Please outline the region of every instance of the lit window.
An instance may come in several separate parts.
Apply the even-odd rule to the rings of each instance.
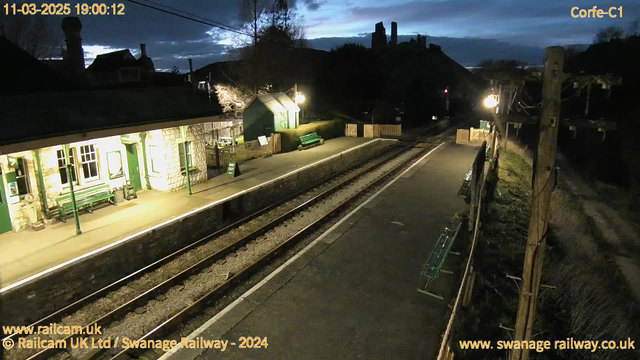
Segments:
[[[25,195],[30,193],[30,186],[28,176],[28,168],[26,160],[24,157],[19,157],[15,160],[17,160],[16,176],[16,180],[18,188],[19,195]]]
[[[69,177],[67,172],[66,161],[64,150],[57,150],[57,156],[59,172],[60,177],[62,185],[69,185]],[[70,149],[69,157],[69,161],[71,165],[71,172],[74,183],[77,182],[75,166],[74,153],[73,149]]]
[[[80,151],[81,159],[82,166],[83,176],[85,180],[93,180],[98,178],[99,176],[97,157],[95,147],[92,143],[91,145],[85,145],[80,147]]]
[[[184,164],[185,157],[184,153],[185,143],[180,143],[179,145],[178,143],[179,152],[180,164],[180,168],[183,172],[186,168],[185,167],[185,162]],[[189,167],[192,167],[193,162],[192,155],[191,142],[186,142],[187,155]]]

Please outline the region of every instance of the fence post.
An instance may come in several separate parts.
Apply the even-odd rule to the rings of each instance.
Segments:
[[[468,307],[470,305],[472,296],[473,289],[475,281],[475,278],[476,274],[472,267],[471,266],[471,271],[468,279],[463,300],[463,305],[464,307]]]

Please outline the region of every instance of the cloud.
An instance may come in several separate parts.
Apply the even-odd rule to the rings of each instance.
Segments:
[[[353,34],[373,32],[375,23],[383,21],[388,25],[392,21],[398,22],[400,31],[407,33],[424,33],[435,36],[458,37],[470,36],[505,41],[517,44],[544,46],[590,41],[599,28],[615,25],[624,27],[631,21],[640,16],[637,0],[605,0],[596,1],[599,8],[607,9],[611,6],[623,6],[626,16],[621,19],[576,19],[570,16],[571,7],[591,8],[594,4],[592,0],[575,0],[571,3],[554,0],[516,1],[492,0],[481,1],[473,0],[440,0],[424,1],[380,0],[375,3],[362,0],[351,0],[352,7],[343,6],[340,12],[336,8],[318,11],[318,16],[324,16],[325,12],[332,11],[334,17],[307,31],[311,37],[343,36],[347,33]],[[306,17],[313,20],[313,14]]]
[[[570,16],[570,7],[577,6],[586,8],[593,6],[592,0],[575,0],[571,2],[552,0],[523,1],[491,0],[378,0],[374,2],[367,0],[298,0],[298,10],[305,20],[307,33],[313,46],[328,50],[347,41],[361,41],[368,46],[376,22],[384,21],[388,28],[391,21],[397,21],[400,34],[428,34],[429,40],[442,45],[445,52],[464,64],[475,65],[476,58],[510,56],[533,63],[539,48],[557,44],[589,43],[599,28],[614,25],[624,26],[639,16],[636,0],[597,0],[598,7],[624,6],[625,14],[623,20],[599,19],[575,19]],[[137,52],[140,43],[144,43],[157,68],[169,69],[175,64],[184,71],[188,68],[186,58],[192,58],[196,68],[218,61],[228,60],[227,50],[237,36],[214,27],[181,18],[125,1],[125,16],[80,16],[83,25],[82,36],[84,44],[109,49],[130,49]],[[153,0],[158,3],[180,9],[206,19],[239,28],[239,0]],[[56,30],[61,32],[59,26],[62,17],[55,17]],[[69,0],[72,8],[81,1]],[[364,34],[366,39],[356,36]],[[45,1],[33,0],[39,4]]]
[[[305,5],[308,10],[311,11],[317,11],[320,7],[322,5],[325,3],[326,3],[326,1],[308,0],[304,0]]]

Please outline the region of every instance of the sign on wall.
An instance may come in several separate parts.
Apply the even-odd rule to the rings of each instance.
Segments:
[[[107,153],[107,159],[109,175],[109,179],[111,180],[123,177],[123,170],[122,159],[120,151],[113,151]]]
[[[19,194],[18,185],[17,187],[17,182],[10,182],[8,183],[9,191],[9,196],[13,197],[14,196],[18,196]]]
[[[268,144],[268,142],[266,136],[263,135],[258,137],[258,140],[261,146],[269,145]]]

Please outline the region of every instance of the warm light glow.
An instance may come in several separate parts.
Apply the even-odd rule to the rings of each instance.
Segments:
[[[297,103],[304,103],[306,99],[304,95],[300,93],[299,92],[296,96],[296,99]]]
[[[498,102],[497,95],[489,95],[484,101],[484,106],[490,108],[496,107],[498,104]]]

